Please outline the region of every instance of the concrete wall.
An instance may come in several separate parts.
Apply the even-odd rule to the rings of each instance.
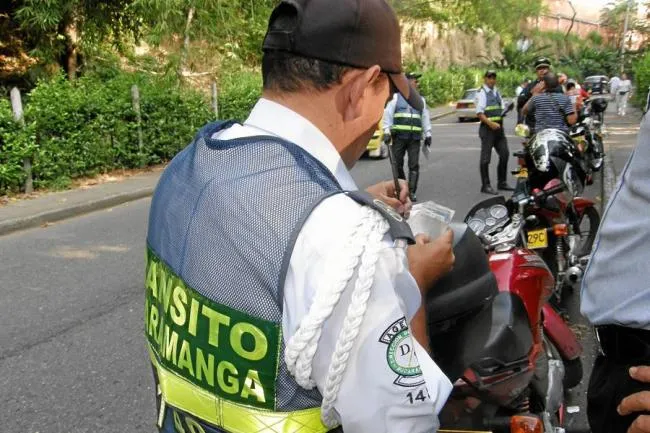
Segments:
[[[402,30],[403,37],[402,50],[405,61],[414,61],[438,68],[443,69],[453,65],[466,66],[501,58],[499,37],[487,37],[480,31],[473,33],[468,33],[455,29],[448,28],[431,23],[402,23]]]

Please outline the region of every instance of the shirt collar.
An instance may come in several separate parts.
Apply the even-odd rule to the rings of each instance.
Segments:
[[[494,92],[495,96],[497,93],[497,89],[496,85],[495,87],[491,89],[490,87],[485,84],[483,86],[486,93],[490,92]]]
[[[258,129],[263,133],[277,136],[295,144],[310,154],[324,165],[334,176],[344,190],[358,190],[357,186],[335,147],[332,143],[313,123],[294,111],[280,104],[261,97],[254,107],[244,125]]]

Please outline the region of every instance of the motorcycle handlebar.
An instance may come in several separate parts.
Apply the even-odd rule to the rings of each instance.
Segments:
[[[564,191],[567,187],[563,184],[562,184],[551,188],[551,189],[539,192],[533,198],[534,201],[537,202],[544,199],[548,198],[548,197],[559,193]]]

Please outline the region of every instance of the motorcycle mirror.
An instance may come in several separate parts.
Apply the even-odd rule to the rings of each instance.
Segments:
[[[530,216],[526,217],[526,222],[530,224],[535,225],[539,223],[539,220],[537,216],[533,215],[528,215]]]

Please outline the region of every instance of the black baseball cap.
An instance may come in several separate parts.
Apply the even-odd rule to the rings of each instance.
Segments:
[[[539,57],[541,58],[537,58],[534,65],[536,70],[537,69],[544,67],[549,68],[551,67],[551,61],[546,57]]]
[[[484,75],[485,78],[489,78],[492,77],[496,78],[497,76],[497,72],[494,70],[487,70]]]
[[[306,57],[357,68],[369,68],[378,64],[382,71],[387,74],[393,86],[408,102],[414,109],[423,110],[423,101],[419,93],[409,85],[408,80],[402,70],[400,27],[395,13],[386,0],[283,0],[272,12],[263,45],[263,51],[283,51]]]

